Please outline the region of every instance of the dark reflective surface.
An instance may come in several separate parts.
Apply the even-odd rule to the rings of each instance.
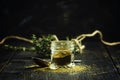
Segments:
[[[120,78],[120,73],[119,75],[120,67],[119,68],[120,64],[119,48],[120,48],[119,46],[113,47],[103,46],[101,43],[97,42],[85,42],[86,47],[82,54],[76,53],[75,55],[75,59],[77,60],[81,60],[81,62],[75,63],[77,67],[78,66],[79,66],[78,71],[71,70],[67,68],[62,69],[64,70],[67,70],[63,72],[61,68],[59,71],[59,69],[55,71],[51,70],[49,70],[49,68],[44,69],[43,71],[39,69],[41,68],[37,66],[36,65],[35,67],[36,63],[30,58],[32,57],[36,55],[37,54],[28,51],[22,52],[14,52],[12,53],[17,53],[12,58],[9,63],[5,66],[2,72],[0,72],[0,80],[15,80],[16,78],[19,80],[57,80],[55,79],[60,80],[62,79],[67,80],[119,80]],[[30,69],[25,69],[27,67]]]

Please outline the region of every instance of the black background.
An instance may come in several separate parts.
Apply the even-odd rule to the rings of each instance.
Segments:
[[[95,30],[97,29],[101,30],[104,36],[104,39],[107,41],[120,41],[120,37],[119,36],[120,32],[119,27],[119,5],[118,1],[120,0],[1,0],[0,3],[0,39],[1,39],[6,36],[13,35],[18,35],[26,37],[31,37],[32,34],[40,35],[43,34],[55,34],[60,38],[65,38],[66,36],[73,37],[77,36],[83,33],[91,33]]]

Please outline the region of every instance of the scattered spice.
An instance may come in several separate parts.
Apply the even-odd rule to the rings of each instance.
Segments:
[[[64,68],[62,67],[55,70],[53,70],[48,67],[40,68],[38,68],[34,71],[38,71],[49,72],[55,72],[59,73],[68,72],[78,72],[85,71],[91,68],[89,67],[91,66],[83,65],[80,66],[77,65],[71,68]]]

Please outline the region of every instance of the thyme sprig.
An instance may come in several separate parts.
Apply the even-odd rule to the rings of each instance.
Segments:
[[[20,51],[34,51],[41,57],[50,57],[50,53],[51,53],[50,47],[51,41],[56,41],[54,40],[58,41],[58,37],[57,39],[56,35],[52,35],[50,34],[46,35],[42,35],[42,37],[37,37],[34,33],[32,36],[32,39],[28,41],[31,42],[32,42],[32,46],[31,47],[19,46],[14,46],[7,44],[4,45],[5,48],[10,49],[17,51],[19,50]],[[19,37],[20,40],[23,38]],[[19,38],[15,36],[14,36],[15,38]],[[4,42],[6,38],[5,37],[4,41],[1,42]],[[13,36],[11,37],[8,38],[13,38]],[[24,40],[26,40],[25,38]]]
[[[40,38],[37,38],[36,35],[33,34],[32,39],[33,43],[33,47],[34,46],[37,53],[38,54],[42,57],[47,56],[45,57],[50,57],[51,50],[50,49],[51,41],[53,41],[58,40],[56,36],[55,38],[55,35],[52,35],[50,34],[46,36],[45,35]]]

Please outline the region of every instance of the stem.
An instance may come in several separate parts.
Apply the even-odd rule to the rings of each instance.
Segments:
[[[83,49],[86,47],[80,43],[82,42],[78,43],[80,42],[76,39],[72,39],[72,42],[73,40],[78,47],[79,48],[79,52],[82,54],[83,53]]]
[[[76,39],[79,41],[81,41],[87,37],[92,37],[96,35],[97,34],[101,35],[100,36],[100,38],[101,42],[107,45],[112,46],[120,44],[120,42],[111,42],[111,43],[103,40],[103,36],[101,31],[97,30],[96,29],[93,33],[89,34],[83,34],[77,37]]]
[[[24,41],[31,43],[33,43],[33,41],[29,39],[23,37],[15,36],[8,36],[4,38],[0,41],[0,44],[3,44],[7,39],[11,39],[12,38]]]
[[[53,39],[54,37],[56,41],[60,41],[59,40],[56,35],[52,35]]]

